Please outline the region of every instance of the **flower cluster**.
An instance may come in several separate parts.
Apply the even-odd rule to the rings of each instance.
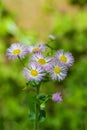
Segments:
[[[57,53],[54,53],[51,57],[49,56],[44,55],[44,53],[46,50],[46,44],[37,44],[33,46],[24,46],[23,44],[16,43],[12,44],[7,50],[7,53],[6,54],[9,59],[15,59],[19,57],[21,59],[25,57],[25,55],[30,54],[31,58],[30,56],[28,67],[24,67],[23,74],[24,72],[24,75],[28,81],[36,81],[40,82],[43,81],[46,75],[49,75],[49,78],[52,80],[56,80],[60,81],[64,79],[67,75],[68,68],[72,66],[74,61],[74,59],[71,53],[69,52],[64,52],[64,50],[59,50],[55,52]],[[55,101],[61,102],[62,100],[60,94],[57,93],[53,95],[52,98]]]

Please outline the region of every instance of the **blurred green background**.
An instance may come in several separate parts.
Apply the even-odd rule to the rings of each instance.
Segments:
[[[28,111],[28,105],[29,107],[28,97],[30,90],[24,90],[26,81],[22,74],[23,67],[20,64],[18,60],[14,61],[9,61],[6,56],[6,49],[14,42],[21,42],[27,45],[33,44],[37,42],[46,42],[47,38],[49,34],[53,34],[57,37],[56,41],[50,45],[61,50],[62,48],[66,51],[71,51],[75,58],[75,62],[73,66],[69,71],[68,76],[64,81],[59,83],[58,82],[52,83],[54,82],[49,82],[43,85],[41,91],[48,93],[53,93],[57,91],[61,91],[63,96],[63,103],[61,104],[54,103],[51,101],[47,104],[46,108],[47,114],[47,118],[45,122],[40,124],[40,130],[87,130],[87,0],[60,0],[44,0],[36,0],[38,1],[32,0],[33,1],[25,0],[2,0],[0,3],[0,130],[32,130],[33,122],[29,122]]]

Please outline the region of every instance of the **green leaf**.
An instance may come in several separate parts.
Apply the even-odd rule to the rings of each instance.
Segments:
[[[35,87],[40,86],[41,82],[35,81],[30,81],[25,84],[29,87]]]
[[[36,98],[36,93],[34,92],[29,92],[28,97],[28,101],[29,113],[28,113],[30,121],[31,120],[35,120],[35,110]]]
[[[39,94],[37,98],[38,100],[39,98],[39,103],[42,104],[44,104],[50,99],[51,95],[41,94]]]
[[[45,121],[46,117],[46,113],[45,110],[40,110],[39,117],[39,121],[41,122]]]
[[[47,97],[46,94],[39,94],[38,97],[39,100],[44,101],[45,101]]]
[[[30,111],[28,115],[29,115],[29,120],[34,121],[35,119],[35,112],[31,111]]]
[[[35,111],[36,98],[36,93],[34,92],[29,92],[28,97],[28,105],[30,110]]]

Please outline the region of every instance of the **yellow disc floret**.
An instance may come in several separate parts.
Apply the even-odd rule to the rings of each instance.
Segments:
[[[60,55],[60,61],[64,62],[65,64],[67,61],[67,60],[66,56],[62,55],[61,57]]]
[[[42,65],[46,64],[46,60],[42,58],[38,60],[38,63]]]
[[[54,73],[59,74],[61,72],[61,68],[57,66],[54,68]]]
[[[32,69],[30,73],[32,76],[37,76],[38,75],[38,71],[33,69]]]
[[[21,50],[19,49],[15,49],[14,51],[13,49],[13,54],[18,55],[16,54],[20,54]]]

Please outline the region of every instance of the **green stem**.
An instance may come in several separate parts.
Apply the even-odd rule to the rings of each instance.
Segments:
[[[46,45],[47,47],[53,50],[58,50],[52,47],[47,44]]]
[[[20,57],[19,55],[18,58],[23,67],[25,67],[24,63],[23,62]]]
[[[33,130],[39,130],[38,126],[39,128],[39,111],[40,107],[38,102],[36,102],[35,111],[36,115],[35,122],[35,129]],[[36,93],[38,97],[39,93],[40,87],[38,85],[37,90],[37,92]]]

